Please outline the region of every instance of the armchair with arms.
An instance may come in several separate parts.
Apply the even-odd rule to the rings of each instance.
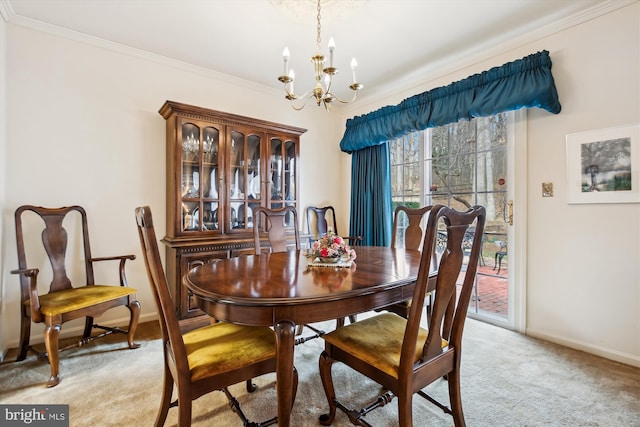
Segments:
[[[90,249],[87,216],[85,210],[79,206],[56,208],[48,208],[30,205],[22,205],[15,212],[16,235],[19,268],[11,272],[20,275],[21,301],[21,333],[17,361],[26,359],[28,350],[33,348],[29,346],[31,322],[45,324],[44,338],[46,353],[39,356],[48,358],[51,369],[51,375],[46,387],[52,387],[60,383],[59,370],[59,336],[63,323],[79,318],[85,318],[84,332],[81,339],[72,345],[61,350],[84,345],[94,340],[116,332],[127,334],[128,347],[134,349],[140,346],[133,341],[140,313],[140,304],[136,298],[136,289],[128,287],[125,272],[125,261],[135,259],[135,255],[128,255],[109,257],[93,257]],[[39,291],[38,286],[39,268],[31,267],[27,260],[27,252],[36,253],[35,249],[26,235],[34,235],[35,225],[33,229],[27,227],[38,222],[44,225],[37,228],[38,233],[42,228],[41,237],[44,251],[51,265],[53,278],[46,293]],[[130,320],[127,330],[94,324],[94,318],[117,306],[126,306],[130,312]],[[119,285],[97,284],[94,279],[94,264],[103,261],[119,261]],[[64,220],[73,221],[74,213],[79,215],[81,226],[81,248],[83,259],[74,260],[67,252],[69,239]],[[85,283],[81,285],[73,284],[67,274],[67,270],[74,267],[71,261],[82,262],[85,275]],[[102,334],[91,336],[92,328],[102,329]],[[24,218],[30,212],[43,221],[36,218]]]

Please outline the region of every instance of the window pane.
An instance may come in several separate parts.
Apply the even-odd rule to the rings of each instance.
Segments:
[[[419,161],[420,149],[420,145],[421,140],[417,131],[411,134],[404,137],[404,149],[405,147],[404,156],[404,162],[406,163]]]
[[[506,191],[506,157],[504,152],[501,150],[481,153],[478,153],[478,169],[477,173],[478,179],[478,191]]]
[[[391,184],[392,196],[402,195],[404,191],[403,186],[403,181],[402,177],[403,167],[402,165],[391,165]]]
[[[474,119],[477,121],[478,145],[478,149],[479,151],[505,147],[507,142],[507,117],[505,113],[502,113],[495,116]]]
[[[464,154],[474,152],[476,148],[475,121],[468,121],[462,120],[457,123],[451,125],[451,148],[454,153],[459,154]]]

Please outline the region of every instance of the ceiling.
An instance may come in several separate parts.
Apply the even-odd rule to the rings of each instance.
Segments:
[[[8,22],[80,37],[87,35],[141,50],[276,89],[282,87],[276,78],[283,73],[282,51],[286,45],[291,52],[290,67],[296,71],[296,91],[306,90],[313,86],[313,68],[309,58],[316,53],[316,0],[0,0],[0,8]],[[346,94],[352,77],[349,63],[354,56],[358,62],[357,78],[365,86],[359,97],[378,92],[392,83],[409,82],[419,76],[422,81],[440,67],[457,63],[468,65],[481,52],[495,54],[528,41],[532,33],[540,36],[625,5],[634,0],[323,0],[321,25],[323,53],[328,56],[327,42],[331,36],[335,39],[335,66],[341,70],[334,83],[338,97],[343,86]],[[294,9],[284,13],[282,7],[292,5]]]

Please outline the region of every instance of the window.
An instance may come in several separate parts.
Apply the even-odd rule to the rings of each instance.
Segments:
[[[502,113],[494,116],[474,119],[470,121],[462,120],[456,123],[410,134],[390,142],[391,181],[393,209],[400,205],[415,207],[432,204],[443,204],[461,210],[465,210],[475,204],[481,204],[487,208],[489,217],[497,215],[501,219],[506,204],[507,142],[507,121],[509,113]]]
[[[514,115],[513,111],[492,116],[461,121],[444,126],[410,134],[389,143],[391,168],[391,182],[393,210],[400,204],[413,208],[422,206],[440,204],[450,206],[458,210],[465,210],[476,204],[485,206],[487,214],[486,224],[474,298],[469,311],[495,314],[507,317],[507,274],[502,263],[500,269],[495,268],[499,258],[506,256],[507,228],[507,144]],[[404,243],[404,231],[408,223],[400,221],[396,244],[400,246]],[[500,304],[496,304],[494,296],[499,287]]]

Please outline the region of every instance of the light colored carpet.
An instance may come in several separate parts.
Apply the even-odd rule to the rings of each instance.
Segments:
[[[529,426],[640,426],[640,369],[537,340],[503,329],[469,319],[465,328],[461,388],[466,421],[470,427]],[[0,365],[0,404],[70,404],[70,426],[153,426],[162,385],[162,352],[157,324],[150,322],[140,325],[136,340],[143,346],[135,350],[127,350],[123,335],[112,336],[83,347],[66,351],[61,356],[61,384],[51,389],[43,387],[50,373],[48,364],[31,355],[23,362],[12,362],[10,352],[6,362]],[[328,408],[316,365],[324,342],[318,338],[296,347],[295,364],[299,372],[299,388],[292,416],[292,426],[319,425],[317,418]],[[247,415],[254,421],[261,421],[276,415],[275,375],[271,374],[255,379],[260,389],[249,395],[242,384],[231,387]],[[356,408],[363,407],[376,397],[379,387],[339,363],[333,366],[338,398]],[[215,391],[194,401],[193,426],[242,426],[239,418],[231,411],[223,394]],[[414,396],[414,426],[452,426],[452,419],[419,396]],[[396,426],[396,399],[390,404],[371,413],[365,417],[373,426]],[[446,401],[446,382],[442,379],[426,389]],[[165,426],[176,426],[177,408],[172,408]],[[338,411],[335,426],[350,425],[345,415]],[[334,322],[319,324],[326,329],[333,328]]]

